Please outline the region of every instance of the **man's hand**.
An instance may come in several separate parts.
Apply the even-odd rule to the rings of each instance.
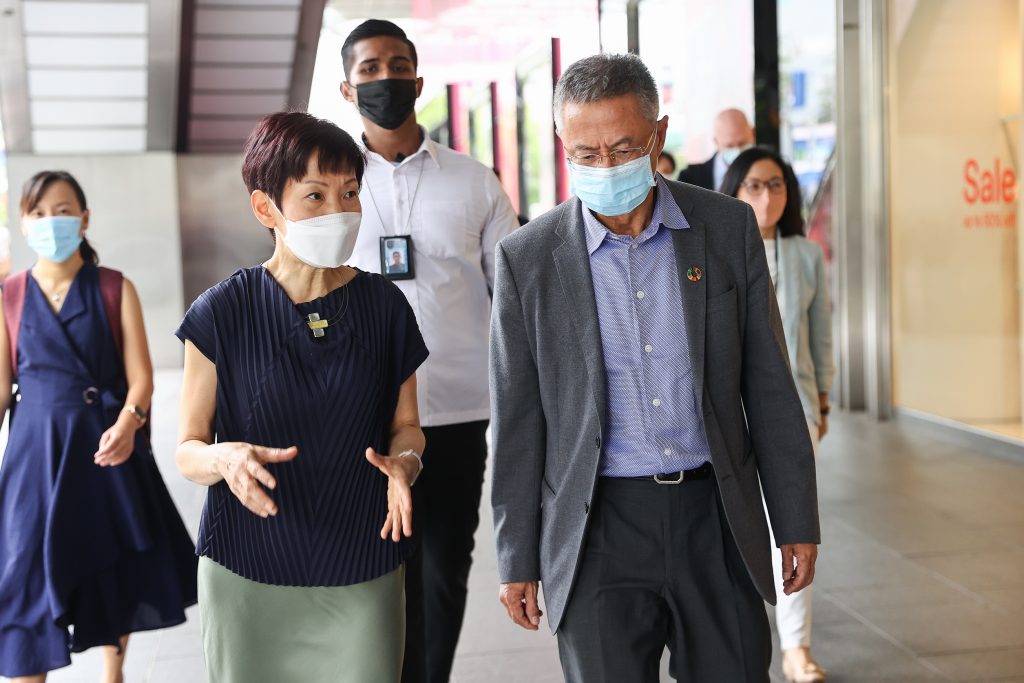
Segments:
[[[789,595],[795,593],[810,585],[813,579],[817,554],[817,544],[786,544],[781,546],[782,560],[782,573],[784,594]]]
[[[539,628],[540,618],[543,614],[538,605],[538,589],[539,585],[537,581],[500,584],[499,599],[506,609],[513,622],[525,629],[535,631]]]

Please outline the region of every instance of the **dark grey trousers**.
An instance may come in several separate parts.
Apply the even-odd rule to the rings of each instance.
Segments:
[[[427,443],[423,456],[424,470],[413,488],[413,525],[418,547],[407,561],[406,586],[406,644],[402,683],[448,683],[463,620],[482,490],[487,453],[486,433],[488,421],[423,428]]]
[[[600,478],[591,512],[592,516],[577,578],[557,637],[564,677],[568,683],[658,683],[661,656],[667,644],[671,654],[670,671],[675,679],[689,683],[767,683],[771,654],[771,636],[764,603],[753,585],[727,525],[713,478],[668,485],[636,480]]]

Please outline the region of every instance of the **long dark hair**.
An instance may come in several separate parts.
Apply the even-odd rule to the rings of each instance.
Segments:
[[[33,176],[24,184],[19,207],[23,216],[35,209],[45,192],[53,183],[62,181],[68,184],[74,192],[83,212],[88,209],[84,191],[76,179],[69,173],[65,171],[40,171]],[[79,251],[84,260],[95,264],[99,262],[98,254],[83,235]]]
[[[750,169],[756,162],[767,159],[775,163],[782,171],[787,193],[786,205],[777,225],[779,235],[784,238],[804,234],[805,222],[802,213],[802,204],[800,187],[792,167],[775,151],[767,147],[759,146],[744,150],[730,165],[722,181],[719,192],[736,198],[740,188]]]

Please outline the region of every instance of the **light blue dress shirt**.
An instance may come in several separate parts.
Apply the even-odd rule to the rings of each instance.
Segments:
[[[586,207],[582,208],[607,378],[607,412],[599,476],[620,477],[644,476],[692,469],[711,459],[701,411],[701,399],[696,395],[685,327],[680,281],[671,231],[691,228],[660,175],[657,179],[656,200],[651,222],[638,237],[618,236],[606,229]]]

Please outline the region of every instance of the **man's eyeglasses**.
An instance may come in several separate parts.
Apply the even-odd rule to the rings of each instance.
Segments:
[[[784,193],[786,189],[786,185],[784,179],[780,178],[773,178],[767,181],[756,180],[746,181],[741,183],[741,187],[751,194],[756,196],[762,194],[766,188],[771,195],[779,195]]]
[[[596,167],[602,164],[603,159],[608,158],[610,166],[617,166],[633,160],[647,153],[652,149],[657,129],[655,128],[646,146],[615,149],[605,155],[593,153],[566,156],[568,161],[579,166]]]

